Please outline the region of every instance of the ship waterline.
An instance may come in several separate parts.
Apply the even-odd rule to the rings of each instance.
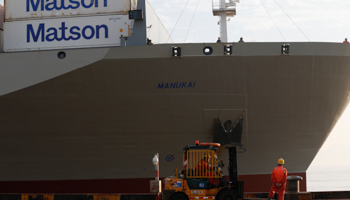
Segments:
[[[244,121],[242,140],[243,146],[238,149],[238,172],[245,181],[246,191],[260,191],[270,187],[269,183],[258,188],[253,177],[268,177],[278,158],[284,157],[288,173],[304,175],[307,169],[348,103],[350,80],[350,48],[343,44],[310,43],[290,43],[290,55],[281,55],[281,43],[246,43],[232,44],[232,55],[223,55],[224,44],[172,44],[109,48],[73,49],[64,51],[67,55],[65,59],[58,59],[58,51],[0,54],[2,79],[0,101],[1,153],[0,178],[1,184],[33,183],[38,182],[53,184],[68,181],[78,188],[74,181],[106,181],[118,190],[126,181],[146,182],[154,176],[154,169],[151,160],[155,152],[160,154],[160,177],[173,175],[175,167],[182,167],[182,148],[187,144],[193,144],[195,140],[207,142],[213,141],[214,118],[219,117],[221,121],[235,120],[243,115]],[[171,57],[172,46],[182,47],[182,57]],[[213,48],[213,55],[203,55],[203,49],[206,45]],[[218,151],[221,158],[229,157],[223,147]],[[26,60],[12,60],[20,54],[26,54]],[[140,184],[140,191],[149,190],[149,185]],[[1,192],[22,192],[2,187]],[[52,192],[61,192],[62,188]],[[226,167],[223,173],[228,174]]]

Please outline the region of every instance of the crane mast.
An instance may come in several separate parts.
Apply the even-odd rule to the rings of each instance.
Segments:
[[[220,18],[219,25],[220,23],[220,37],[222,42],[226,43],[228,39],[227,36],[227,17],[234,17],[235,14],[236,16],[236,3],[239,3],[239,0],[229,0],[227,3],[227,0],[213,0],[213,15],[215,16],[219,16]]]

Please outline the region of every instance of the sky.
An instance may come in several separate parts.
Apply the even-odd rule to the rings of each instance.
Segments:
[[[324,0],[320,1],[312,0],[242,0],[237,5],[237,15],[228,21],[228,41],[238,41],[240,37],[244,38],[245,42],[279,42],[283,41],[304,42],[342,42],[344,38],[350,36],[350,0]],[[219,18],[212,15],[212,0],[149,0],[151,5],[175,42],[178,43],[215,42],[220,33],[218,22]],[[342,152],[350,152],[350,123],[350,107],[344,111],[342,118],[338,122],[333,131],[314,160],[309,170],[322,166],[350,166],[350,157]]]
[[[350,0],[274,0],[241,0],[237,5],[237,15],[228,21],[228,42],[237,42],[241,36],[246,42],[342,42],[345,37],[350,37]],[[214,17],[212,13],[212,0],[149,0],[151,5],[166,28],[171,35],[175,43],[192,43],[215,42],[220,35],[218,22],[220,17]],[[350,167],[350,157],[347,152],[350,152],[350,112],[350,108],[347,108],[340,119],[309,168],[308,172],[316,171],[325,167],[339,166]],[[3,0],[0,0],[0,4],[3,4]]]
[[[237,15],[227,22],[228,30],[228,42],[237,42],[241,36],[245,42],[337,42],[342,43],[346,37],[350,37],[350,0],[275,0],[241,0],[237,5]],[[175,43],[192,43],[215,42],[220,35],[220,29],[218,23],[220,17],[214,17],[212,13],[212,0],[148,0],[169,33]],[[338,168],[347,169],[348,177],[350,173],[350,157],[348,152],[350,152],[350,106],[345,111],[315,158],[307,171],[308,188],[314,191],[321,190],[336,191],[340,188],[350,191],[350,186],[336,180],[331,180],[333,184],[320,185],[322,174],[330,174],[334,171],[334,167]]]
[[[243,37],[245,42],[276,42],[287,41],[294,42],[298,41],[303,42],[311,41],[316,42],[342,42],[344,38],[350,36],[350,14],[348,10],[350,6],[350,1],[346,0],[324,0],[320,1],[314,0],[241,0],[237,5],[237,15],[228,21],[228,41],[238,41],[240,37]],[[219,18],[212,15],[212,0],[148,0],[169,32],[176,43],[188,42],[192,43],[203,42],[215,42],[220,33],[218,24]]]

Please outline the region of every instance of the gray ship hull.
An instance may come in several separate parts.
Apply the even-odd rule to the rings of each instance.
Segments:
[[[290,43],[290,55],[281,55],[281,43],[244,43],[233,45],[233,55],[223,55],[223,44],[177,44],[111,48],[66,50],[66,59],[57,58],[58,51],[50,51],[0,54],[1,68],[0,125],[1,129],[0,166],[0,192],[39,192],[35,189],[29,190],[26,184],[36,184],[47,192],[128,192],[126,182],[139,185],[139,192],[149,191],[148,180],[154,176],[154,167],[151,161],[155,152],[160,154],[160,177],[173,175],[175,167],[182,168],[182,148],[187,144],[193,144],[196,139],[202,142],[212,142],[215,116],[222,121],[235,120],[240,116],[245,117],[242,139],[243,146],[239,148],[238,163],[240,177],[246,181],[246,192],[268,191],[270,186],[269,175],[278,158],[284,157],[289,174],[305,175],[306,170],[348,104],[350,80],[350,50],[346,45],[327,43]],[[171,46],[182,47],[182,57],[171,57]],[[202,53],[205,46],[213,47],[213,54],[207,56]],[[227,151],[222,147],[218,155],[227,159]],[[87,187],[80,188],[91,181],[96,190],[92,191]],[[102,186],[112,188],[107,191],[97,189]],[[306,190],[305,178],[301,190]]]

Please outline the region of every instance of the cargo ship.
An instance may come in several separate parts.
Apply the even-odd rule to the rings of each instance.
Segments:
[[[301,191],[306,191],[306,170],[319,150],[349,102],[350,70],[350,48],[340,43],[300,42],[282,43],[278,42],[266,43],[172,43],[169,35],[149,3],[144,0],[49,1],[33,0],[7,0],[1,10],[1,22],[0,86],[0,193],[149,193],[149,181],[155,177],[152,159],[155,153],[160,154],[160,177],[166,177],[174,174],[175,167],[183,167],[182,148],[187,144],[193,144],[197,139],[201,142],[213,142],[215,119],[236,121],[240,116],[244,118],[242,137],[242,146],[238,148],[238,165],[239,179],[245,181],[245,192],[268,192],[270,187],[270,173],[280,156],[285,159],[289,175],[302,175]],[[221,9],[213,9],[214,15],[222,15],[221,11],[234,14],[233,1],[225,2]],[[224,148],[218,151],[222,158],[228,157]],[[228,175],[226,167],[223,172]]]

